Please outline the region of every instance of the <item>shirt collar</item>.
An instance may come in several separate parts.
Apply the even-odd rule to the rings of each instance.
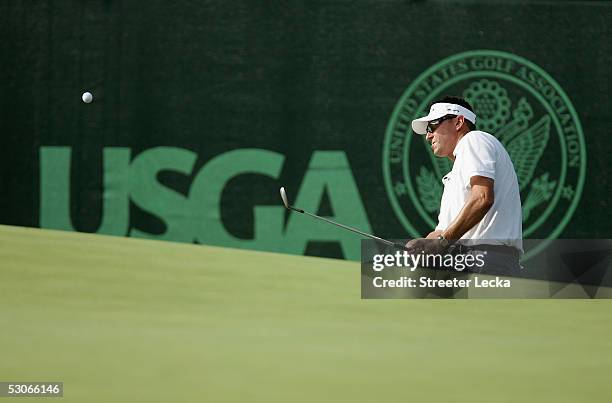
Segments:
[[[462,143],[465,143],[464,140],[470,132],[468,132],[460,139],[456,145],[456,146],[453,152],[453,156],[455,156],[456,157],[460,148]]]

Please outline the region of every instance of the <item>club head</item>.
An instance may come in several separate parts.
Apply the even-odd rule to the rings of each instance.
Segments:
[[[284,206],[288,209],[290,208],[288,202],[285,190],[285,188],[283,187],[280,188],[280,193]]]

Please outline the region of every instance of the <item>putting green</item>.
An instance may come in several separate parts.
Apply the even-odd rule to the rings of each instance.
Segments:
[[[85,234],[0,226],[0,381],[64,381],[64,401],[79,402],[369,402],[608,402],[612,393],[612,320],[612,303],[604,300],[360,300],[359,263],[344,261]]]

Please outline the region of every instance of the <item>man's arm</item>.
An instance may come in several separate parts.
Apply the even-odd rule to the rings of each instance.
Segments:
[[[494,180],[490,178],[482,176],[472,176],[470,180],[471,189],[469,198],[456,218],[442,234],[446,239],[453,240],[461,238],[464,234],[481,221],[494,203]]]
[[[486,214],[494,203],[494,180],[490,178],[481,176],[472,176],[470,180],[471,189],[470,193],[470,197],[455,220],[449,226],[446,230],[436,230],[428,234],[427,239],[437,239],[439,235],[443,235],[447,240],[454,240],[458,239],[478,223]],[[410,249],[420,250],[424,250],[428,253],[434,253],[438,252],[442,249],[439,242],[424,241],[423,239],[415,239],[407,242],[406,247]]]

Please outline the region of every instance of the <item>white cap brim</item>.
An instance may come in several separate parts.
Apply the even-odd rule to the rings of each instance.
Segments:
[[[474,124],[476,123],[476,115],[471,111],[466,108],[456,104],[444,103],[437,103],[432,105],[427,116],[426,116],[413,120],[411,125],[414,132],[421,135],[426,134],[429,122],[436,120],[447,115],[461,115]]]

